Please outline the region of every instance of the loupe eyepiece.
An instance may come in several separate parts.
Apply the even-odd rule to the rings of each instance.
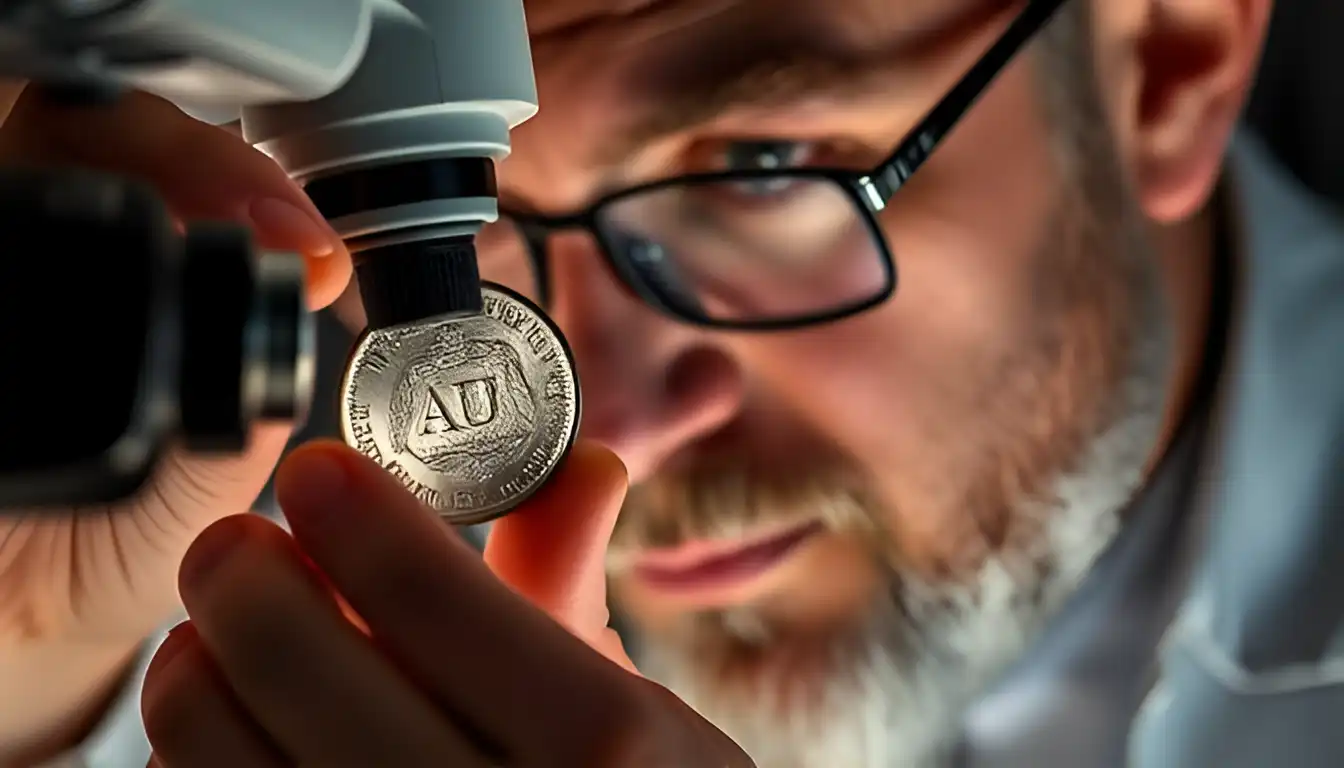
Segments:
[[[269,156],[301,186],[353,254],[422,242],[431,249],[444,242],[473,238],[483,226],[499,218],[494,164],[510,153],[510,130],[537,113],[537,99],[526,20],[521,0],[400,0],[374,4],[368,45],[360,66],[340,89],[317,101],[249,106],[242,111],[241,125],[244,138]]]

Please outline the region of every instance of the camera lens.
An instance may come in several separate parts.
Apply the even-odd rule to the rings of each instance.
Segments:
[[[250,424],[257,419],[303,421],[312,396],[314,357],[313,320],[305,308],[303,266],[299,256],[287,254],[256,255],[248,231],[232,226],[200,225],[190,228],[183,240],[182,362],[180,382],[180,412],[183,435],[189,449],[206,452],[234,452],[244,449]]]
[[[304,288],[304,265],[299,255],[284,253],[262,253],[256,262],[255,301],[248,325],[250,338],[256,339],[249,349],[249,369],[254,372],[248,379],[247,398],[257,418],[264,421],[287,421],[300,425],[307,420],[315,383],[316,330],[313,316],[306,311]]]

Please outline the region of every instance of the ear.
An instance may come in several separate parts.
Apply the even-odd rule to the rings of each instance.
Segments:
[[[1173,223],[1187,218],[1201,211],[1218,180],[1226,152],[1256,76],[1273,0],[1136,0],[1146,8],[1146,15],[1132,29],[1128,54],[1132,59],[1133,88],[1125,89],[1129,103],[1123,105],[1121,117],[1139,199],[1148,216],[1158,223]]]

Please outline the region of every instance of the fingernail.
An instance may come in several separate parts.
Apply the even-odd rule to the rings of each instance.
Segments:
[[[154,657],[153,664],[159,668],[163,668],[175,657],[188,646],[193,630],[190,621],[184,621],[171,629]]]
[[[233,519],[226,519],[206,529],[190,547],[181,567],[182,580],[198,585],[207,580],[214,571],[228,558],[243,537],[243,526]]]
[[[328,256],[335,252],[338,238],[328,225],[290,202],[276,198],[267,198],[252,202],[249,208],[249,216],[255,227],[269,236],[309,256],[318,257]]]

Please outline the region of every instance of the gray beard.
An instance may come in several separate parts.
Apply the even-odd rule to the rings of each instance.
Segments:
[[[1094,439],[1076,468],[1056,479],[1051,503],[1017,511],[1038,523],[1032,544],[1000,553],[981,566],[974,578],[955,587],[914,582],[904,574],[891,573],[891,590],[872,608],[862,629],[835,643],[823,665],[830,671],[803,706],[773,707],[789,677],[787,665],[770,671],[748,692],[709,678],[705,662],[671,648],[652,647],[638,660],[641,669],[734,739],[761,768],[929,768],[946,765],[959,739],[966,710],[1045,630],[1047,623],[1080,585],[1120,529],[1121,515],[1144,481],[1145,469],[1162,428],[1170,343],[1166,314],[1155,285],[1147,285],[1136,305],[1142,319],[1127,379],[1115,393],[1117,419]],[[759,647],[770,647],[769,629],[747,612],[724,616],[719,631]]]

